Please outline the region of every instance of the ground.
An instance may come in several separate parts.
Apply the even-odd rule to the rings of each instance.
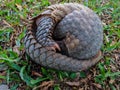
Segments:
[[[37,90],[120,90],[120,11],[120,1],[118,0],[57,0],[59,1],[53,0],[37,0],[4,0],[0,0],[0,54],[0,84],[7,84],[11,90],[32,90],[30,89]],[[64,3],[66,2],[76,2],[81,3],[90,8],[98,14],[102,21],[102,22],[104,29],[104,44],[102,47],[103,57],[99,63],[93,67],[86,71],[79,72],[77,73],[58,71],[46,68],[36,64],[33,62],[31,60],[26,54],[24,50],[23,39],[25,34],[26,28],[25,20],[38,14],[46,7],[53,4],[60,3]]]

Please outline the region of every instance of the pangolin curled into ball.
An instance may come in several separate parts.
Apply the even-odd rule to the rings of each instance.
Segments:
[[[28,25],[26,34],[24,39],[24,43],[26,52],[31,58],[34,61],[42,66],[59,70],[69,71],[76,72],[83,70],[85,70],[94,65],[101,59],[101,53],[100,49],[103,43],[103,33],[101,21],[97,15],[90,9],[80,4],[74,3],[66,3],[64,4],[58,4],[50,6],[44,12],[39,15],[35,17],[30,19]]]

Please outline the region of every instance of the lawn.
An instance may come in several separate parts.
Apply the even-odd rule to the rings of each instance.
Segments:
[[[64,90],[120,90],[120,0],[66,0],[48,0],[0,0],[0,84],[4,82],[12,89],[10,90]],[[74,2],[72,1],[76,2],[81,3],[90,8],[98,14],[102,21],[102,22],[104,29],[104,44],[101,49],[103,53],[103,57],[99,63],[93,67],[86,71],[82,71],[77,73],[60,71],[45,68],[38,65],[31,61],[30,57],[26,54],[24,48],[23,39],[25,35],[26,27],[25,20],[34,16],[35,16],[40,13],[48,6],[57,3]]]

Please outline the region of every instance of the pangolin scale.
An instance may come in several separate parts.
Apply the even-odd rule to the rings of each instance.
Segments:
[[[27,28],[26,34],[24,40],[25,50],[27,54],[31,57],[31,59],[42,66],[59,70],[75,72],[78,72],[82,70],[85,70],[94,65],[101,59],[101,53],[100,49],[103,43],[103,33],[101,21],[97,15],[90,9],[80,4],[74,3],[67,3],[63,4],[58,4],[49,6],[45,11],[37,16],[30,19]]]

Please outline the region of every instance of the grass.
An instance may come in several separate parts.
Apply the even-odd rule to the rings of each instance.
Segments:
[[[90,86],[100,89],[108,90],[109,89],[114,90],[118,90],[120,86],[120,70],[119,66],[120,54],[120,12],[119,14],[120,8],[120,1],[118,0],[111,0],[104,2],[100,0],[92,0],[84,1],[83,4],[87,6],[96,12],[100,17],[103,23],[104,27],[104,44],[102,48],[104,58],[101,61],[96,67],[94,67],[87,72],[81,72],[78,74],[69,72],[58,71],[50,69],[47,69],[43,67],[37,66],[30,61],[29,60],[29,56],[25,55],[24,54],[24,49],[23,40],[22,40],[25,34],[26,28],[22,20],[22,19],[26,19],[34,16],[38,14],[46,7],[52,4],[54,2],[50,2],[47,0],[42,0],[39,2],[36,0],[4,0],[2,1],[0,0],[0,31],[0,65],[3,64],[7,66],[9,68],[5,71],[6,75],[2,75],[3,72],[0,72],[0,80],[6,80],[7,84],[11,84],[11,90],[15,90],[19,87],[25,88],[25,90],[29,90],[31,89],[35,90],[42,87],[38,87],[41,85],[45,85],[45,82],[54,81],[54,84],[51,85],[54,90],[62,90],[63,87],[68,88],[69,84],[68,86],[64,85],[63,86],[64,82],[71,81],[75,82],[79,81],[80,81],[79,85],[75,88],[71,86],[72,89],[81,88],[85,89],[85,88],[87,84],[87,89],[90,89]],[[64,0],[59,3],[71,2],[70,1],[66,0]],[[79,79],[76,81],[76,80],[79,74]],[[75,1],[78,2],[82,2],[80,1]],[[85,79],[86,83],[84,81]]]

